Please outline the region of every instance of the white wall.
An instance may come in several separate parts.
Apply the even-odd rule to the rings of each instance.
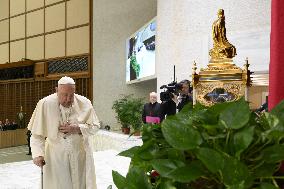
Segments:
[[[236,1],[220,0],[208,0],[204,1],[198,0],[158,0],[157,15],[157,52],[156,56],[157,66],[157,87],[168,83],[172,80],[173,70],[173,65],[176,65],[176,76],[178,80],[190,78],[193,60],[197,61],[197,67],[205,67],[208,63],[209,57],[208,52],[213,47],[212,43],[211,28],[212,24],[217,18],[217,12],[221,7],[225,11],[227,35],[228,40],[236,47],[238,55],[234,58],[235,65],[242,66],[247,56],[251,65],[250,69],[253,71],[267,71],[269,62],[269,47],[270,25],[270,0],[240,0]]]
[[[111,108],[114,100],[120,98],[122,94],[135,94],[136,96],[148,98],[149,92],[156,90],[156,80],[147,81],[130,85],[126,85],[125,71],[126,57],[126,39],[146,23],[157,15],[157,0],[94,0],[93,5],[93,82],[94,105],[99,118],[104,124],[108,124],[115,130],[120,128],[115,118],[115,115]]]

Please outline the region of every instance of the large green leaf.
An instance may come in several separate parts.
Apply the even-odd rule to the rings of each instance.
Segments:
[[[244,182],[241,183],[236,185],[234,185],[226,186],[226,189],[244,189],[248,187],[246,187]]]
[[[273,185],[274,184],[266,183],[261,183],[261,186],[257,189],[279,189],[279,188]]]
[[[184,151],[172,148],[168,148],[170,149],[167,149],[168,155],[168,159],[174,159],[182,161],[185,161],[185,156]]]
[[[150,183],[149,182],[147,175],[140,169],[136,167],[131,167],[129,170],[128,174],[126,175],[127,187],[126,185],[125,189],[151,189],[152,187]]]
[[[137,154],[141,159],[146,160],[150,160],[163,157],[163,156],[167,154],[167,152],[166,150],[159,147],[159,145],[152,140],[151,140],[144,143],[143,144],[137,151]]]
[[[167,181],[162,182],[159,187],[159,189],[177,189],[174,185],[172,181],[170,180],[165,180]]]
[[[266,111],[262,117],[261,115],[261,123],[266,129],[267,130],[263,132],[263,136],[269,139],[272,139],[276,141],[279,141],[284,138],[284,122],[281,122],[277,116],[277,115],[270,113],[266,113]]]
[[[178,149],[182,150],[186,150],[193,149],[200,145],[202,143],[202,139],[200,133],[192,127],[192,125],[184,123],[180,121],[175,117],[168,117],[162,124],[162,131],[165,138],[168,143],[172,146]]]
[[[133,158],[136,152],[137,152],[139,148],[140,147],[137,146],[133,147],[127,150],[121,152],[117,155],[131,158]]]
[[[238,159],[240,159],[240,155],[251,143],[253,139],[254,133],[254,127],[252,126],[250,127],[246,127],[242,129],[236,133],[234,134],[233,139],[233,145],[235,152],[235,157]]]
[[[151,163],[154,169],[161,175],[165,177],[172,171],[177,169],[179,167],[184,167],[185,165],[185,163],[181,161],[168,159],[155,159],[157,160],[152,160]]]
[[[248,103],[243,98],[233,103],[229,104],[227,108],[221,112],[220,117],[220,123],[224,125],[224,126],[228,128],[237,129],[241,128],[247,124],[249,120],[250,116],[250,111]]]
[[[202,161],[202,162],[208,169],[210,171],[213,173],[215,173],[222,169],[223,169],[224,165],[224,159],[222,155],[218,152],[213,149],[207,148],[200,148],[196,150],[196,155],[198,159]]]
[[[126,178],[121,175],[116,171],[112,171],[112,175],[114,184],[115,184],[118,189],[124,189],[126,185],[127,181],[126,183]]]
[[[259,166],[254,170],[253,171],[253,175],[255,178],[270,177],[276,172],[278,168],[277,164],[270,164],[264,163],[260,166]]]
[[[273,108],[270,112],[272,114],[277,116],[282,123],[284,123],[284,100],[283,100]]]
[[[284,160],[284,145],[273,145],[275,146],[271,146],[266,148],[262,151],[263,159],[265,162],[270,163],[276,163],[281,161]]]
[[[226,186],[232,186],[230,187],[241,186],[239,187],[246,185],[244,186],[248,185],[246,184],[251,178],[251,176],[247,167],[247,166],[238,160],[234,158],[230,157],[227,157],[224,162],[224,168],[225,169],[221,170],[223,178],[223,182],[224,182]]]
[[[201,164],[202,163],[198,161],[194,161],[190,163],[190,164],[183,167],[179,167],[176,169],[168,173],[167,177],[179,182],[184,183],[188,183],[195,180],[200,177],[204,175],[204,169]]]
[[[180,113],[182,114],[186,113],[184,114],[188,114],[193,108],[193,107],[192,103],[189,103],[185,105],[179,113],[180,115]]]
[[[262,117],[263,119],[264,117],[264,119],[269,127],[269,128],[273,128],[277,126],[279,124],[279,120],[277,116],[271,113],[269,113],[265,112]]]
[[[213,106],[212,106],[205,112],[206,120],[206,124],[215,125],[218,123],[220,113],[230,105],[232,103],[228,102],[230,103],[218,103]]]

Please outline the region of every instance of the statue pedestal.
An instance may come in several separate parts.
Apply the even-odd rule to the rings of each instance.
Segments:
[[[232,59],[211,59],[208,64],[206,68],[201,68],[199,73],[195,72],[196,68],[196,64],[192,75],[193,79],[194,96],[196,101],[204,105],[209,106],[217,103],[229,101],[233,101],[237,100],[243,96],[246,96],[246,90],[248,83],[249,74],[248,67],[248,62],[243,70],[234,64]]]

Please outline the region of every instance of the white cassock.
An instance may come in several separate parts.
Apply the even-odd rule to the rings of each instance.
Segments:
[[[44,98],[39,101],[34,111],[27,128],[32,132],[31,140],[32,158],[43,156],[46,162],[44,169],[44,180],[43,184],[45,189],[96,189],[96,181],[92,145],[92,137],[99,128],[99,121],[91,103],[87,98],[76,94],[74,96],[74,102],[71,108],[66,108],[60,105],[59,104],[57,94],[55,93]],[[72,134],[66,135],[58,131],[59,125],[67,121],[70,123],[78,123],[82,134]]]

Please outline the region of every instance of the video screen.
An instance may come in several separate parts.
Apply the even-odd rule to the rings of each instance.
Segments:
[[[155,74],[155,46],[156,24],[156,20],[154,19],[147,24],[136,32],[129,38],[127,39],[126,46],[127,61],[126,64],[126,82],[130,81],[144,78],[150,76],[154,76]]]

